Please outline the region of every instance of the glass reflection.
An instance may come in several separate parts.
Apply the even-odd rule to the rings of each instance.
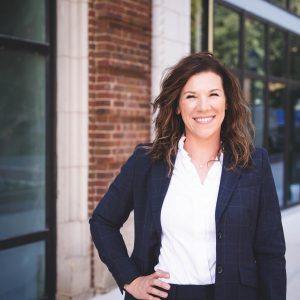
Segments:
[[[264,25],[260,22],[251,18],[247,18],[245,21],[245,68],[248,70],[261,75],[265,73],[265,40]]]
[[[246,100],[250,103],[251,107],[253,122],[255,126],[255,146],[263,146],[263,142],[264,120],[264,83],[258,80],[254,80],[250,78],[244,78],[244,92]]]
[[[45,0],[28,0],[24,1],[16,0],[10,0],[8,1],[0,1],[0,34],[3,34],[42,42],[46,41],[45,6]]]
[[[270,3],[271,1],[271,3],[279,6],[283,8],[286,8],[287,6],[287,0],[269,0]]]
[[[290,68],[291,72],[291,76],[293,79],[297,79],[300,80],[300,67],[299,69],[300,61],[300,37],[295,35],[294,34],[291,38],[291,49],[290,47],[291,63]]]
[[[202,27],[204,15],[203,6],[203,1],[196,0],[192,0],[191,3],[191,51],[192,53],[201,51],[203,48],[202,42],[203,38],[203,29]]]
[[[291,11],[296,14],[300,16],[300,0],[290,0],[290,5],[289,3],[290,9]]]
[[[293,119],[292,124],[292,153],[291,157],[290,166],[291,174],[290,172],[289,193],[289,200],[291,203],[300,202],[300,88],[294,88],[291,93],[291,99],[293,107],[292,108],[292,115]]]
[[[269,90],[269,107],[268,130],[268,142],[269,154],[271,165],[272,170],[274,177],[277,192],[279,200],[280,206],[283,206],[284,202],[284,147],[285,113],[284,107],[286,99],[286,88],[285,84],[278,82],[270,82],[268,86]]]
[[[239,47],[239,15],[233,11],[221,5],[216,4],[214,12],[214,54],[225,64],[230,67],[238,67]]]
[[[284,32],[278,29],[279,28],[270,27],[270,52],[269,56],[270,64],[270,73],[275,76],[284,76],[286,72],[285,70],[286,68],[286,50],[285,36]]]
[[[27,54],[15,51],[0,50],[0,87],[1,91],[0,98],[0,181],[0,239],[44,229],[45,227],[45,90],[46,62],[43,56]]]
[[[0,299],[11,300],[17,300],[21,299],[23,300],[44,299],[45,289],[45,242],[38,242],[36,243],[0,251],[0,263],[1,267],[0,278]]]

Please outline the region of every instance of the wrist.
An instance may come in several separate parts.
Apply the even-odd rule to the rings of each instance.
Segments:
[[[124,290],[128,292],[129,292],[130,288],[132,285],[139,277],[137,277],[133,279],[130,283],[126,283],[123,287]]]

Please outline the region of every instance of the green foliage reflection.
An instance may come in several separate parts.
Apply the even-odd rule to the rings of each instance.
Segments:
[[[228,9],[221,5],[215,5],[214,16],[214,53],[216,56],[218,58],[229,67],[238,67],[239,47],[239,15],[232,10]]]

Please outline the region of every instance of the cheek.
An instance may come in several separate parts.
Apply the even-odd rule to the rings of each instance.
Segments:
[[[194,108],[194,104],[190,102],[184,101],[183,101],[179,103],[178,109],[179,113],[181,113],[183,115],[187,115],[191,114]]]
[[[223,115],[224,118],[226,112],[227,106],[227,104],[224,100],[224,103],[220,104],[219,108],[219,112]]]

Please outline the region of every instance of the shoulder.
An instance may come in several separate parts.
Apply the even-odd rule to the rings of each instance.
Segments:
[[[261,147],[255,147],[255,148],[252,154],[252,162],[254,166],[255,167],[261,169],[265,167],[265,166],[269,164],[269,158],[268,153],[266,149]]]
[[[253,152],[252,155],[252,159],[255,160],[262,160],[267,158],[268,157],[268,153],[266,149],[262,147],[255,147]]]
[[[134,157],[137,159],[150,159],[151,157],[150,151],[151,149],[152,144],[150,143],[147,143],[143,144],[139,144],[136,146],[132,155]]]
[[[151,143],[146,143],[148,144],[138,144],[135,148],[133,152],[129,158],[127,162],[136,166],[143,165],[150,165],[152,160],[151,157],[150,148],[151,150]]]

